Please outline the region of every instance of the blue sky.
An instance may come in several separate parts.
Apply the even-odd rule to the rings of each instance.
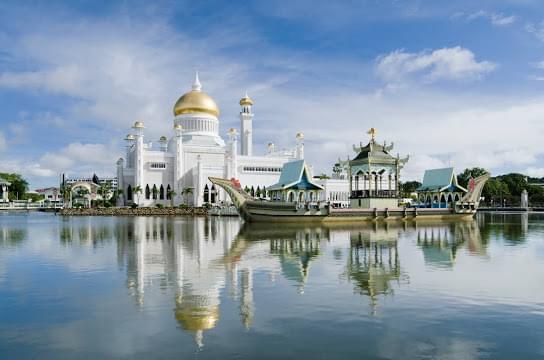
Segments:
[[[214,97],[221,109],[221,133],[238,124],[238,101],[246,89],[255,101],[254,133],[257,152],[264,152],[266,142],[273,141],[281,147],[293,146],[295,133],[302,130],[306,136],[306,157],[316,172],[330,172],[331,164],[339,157],[353,156],[352,144],[368,141],[367,128],[378,127],[378,140],[395,142],[395,151],[412,156],[404,172],[404,179],[419,179],[426,168],[452,165],[460,170],[469,166],[483,166],[495,174],[517,171],[544,177],[544,153],[541,143],[544,127],[544,3],[535,0],[453,1],[383,0],[324,2],[302,1],[223,2],[217,1],[139,1],[1,2],[0,15],[0,171],[21,172],[31,181],[32,188],[56,184],[60,172],[72,175],[114,175],[116,159],[124,154],[122,139],[136,119],[145,121],[150,141],[172,131],[172,105],[181,94],[189,90],[195,69],[199,70],[204,90]]]

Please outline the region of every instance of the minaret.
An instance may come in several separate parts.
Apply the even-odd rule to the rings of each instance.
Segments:
[[[124,190],[124,173],[123,175],[124,162],[123,158],[119,158],[117,162],[117,173],[118,185],[118,189]],[[117,206],[122,205],[124,205],[124,200],[123,200],[118,197],[114,200],[116,200],[116,204]]]
[[[138,121],[134,123],[133,129],[135,130],[135,145],[134,168],[134,187],[139,186],[143,188],[144,179],[143,178],[143,129],[145,128],[143,122]]]
[[[300,132],[296,134],[296,139],[297,143],[296,148],[296,157],[299,161],[300,160],[304,159],[304,134],[301,132]]]
[[[237,178],[237,130],[234,128],[230,128],[228,132],[229,138],[229,148],[227,162],[227,171],[226,178],[228,179]]]
[[[252,156],[252,120],[254,115],[251,108],[253,104],[253,102],[246,92],[245,96],[241,99],[239,103],[241,107],[240,117],[241,125],[241,154],[247,156]]]
[[[125,161],[126,159],[126,166],[127,168],[131,168],[130,160],[130,154],[131,148],[135,140],[135,139],[134,135],[130,134],[127,134],[127,135],[124,140],[125,140],[126,144],[125,146],[126,150],[126,156]]]
[[[183,149],[182,134],[183,130],[182,125],[178,123],[174,126],[175,136],[175,148],[174,152],[175,157],[174,162],[174,190],[177,196],[181,196],[181,194],[183,187],[182,179],[183,175]]]

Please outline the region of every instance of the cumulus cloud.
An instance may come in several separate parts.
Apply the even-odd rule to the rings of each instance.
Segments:
[[[479,19],[486,19],[490,21],[492,25],[501,27],[510,25],[514,24],[517,20],[517,16],[511,15],[505,15],[501,13],[492,12],[482,10],[472,13],[466,13],[462,12],[454,14],[451,18],[459,18],[464,19],[467,21],[473,21]]]
[[[380,77],[389,82],[401,82],[411,75],[423,75],[424,79],[430,82],[438,80],[473,80],[482,78],[484,75],[496,69],[497,65],[488,61],[477,61],[473,52],[467,49],[458,46],[450,48],[444,48],[432,51],[424,51],[417,53],[409,53],[402,50],[397,50],[383,56],[378,57],[377,62],[377,72]]]

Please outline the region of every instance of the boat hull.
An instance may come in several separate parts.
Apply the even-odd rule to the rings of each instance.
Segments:
[[[240,212],[245,219],[250,222],[288,222],[292,223],[339,222],[391,221],[417,221],[470,220],[474,218],[475,211],[470,210],[461,213],[456,212],[452,209],[416,209],[412,208],[380,209],[314,209],[298,208],[293,204],[284,203],[282,204],[266,203],[248,203],[243,205]]]

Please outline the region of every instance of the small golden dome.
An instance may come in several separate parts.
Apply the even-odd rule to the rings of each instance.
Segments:
[[[166,142],[167,141],[167,137],[165,136],[161,136],[159,140],[162,142]]]
[[[213,99],[206,93],[201,90],[201,85],[198,78],[198,72],[197,74],[191,91],[186,93],[179,98],[175,104],[173,110],[175,116],[183,114],[206,113],[218,117],[220,113],[218,106]]]
[[[301,132],[300,132],[296,134],[296,139],[299,140],[303,140],[304,138],[304,134]]]
[[[127,141],[131,141],[135,139],[134,135],[130,134],[128,134],[125,139]]]
[[[136,121],[133,126],[133,128],[144,128],[144,123],[140,121]]]
[[[248,96],[247,91],[245,95],[240,101],[239,104],[242,106],[253,105],[253,100]]]

